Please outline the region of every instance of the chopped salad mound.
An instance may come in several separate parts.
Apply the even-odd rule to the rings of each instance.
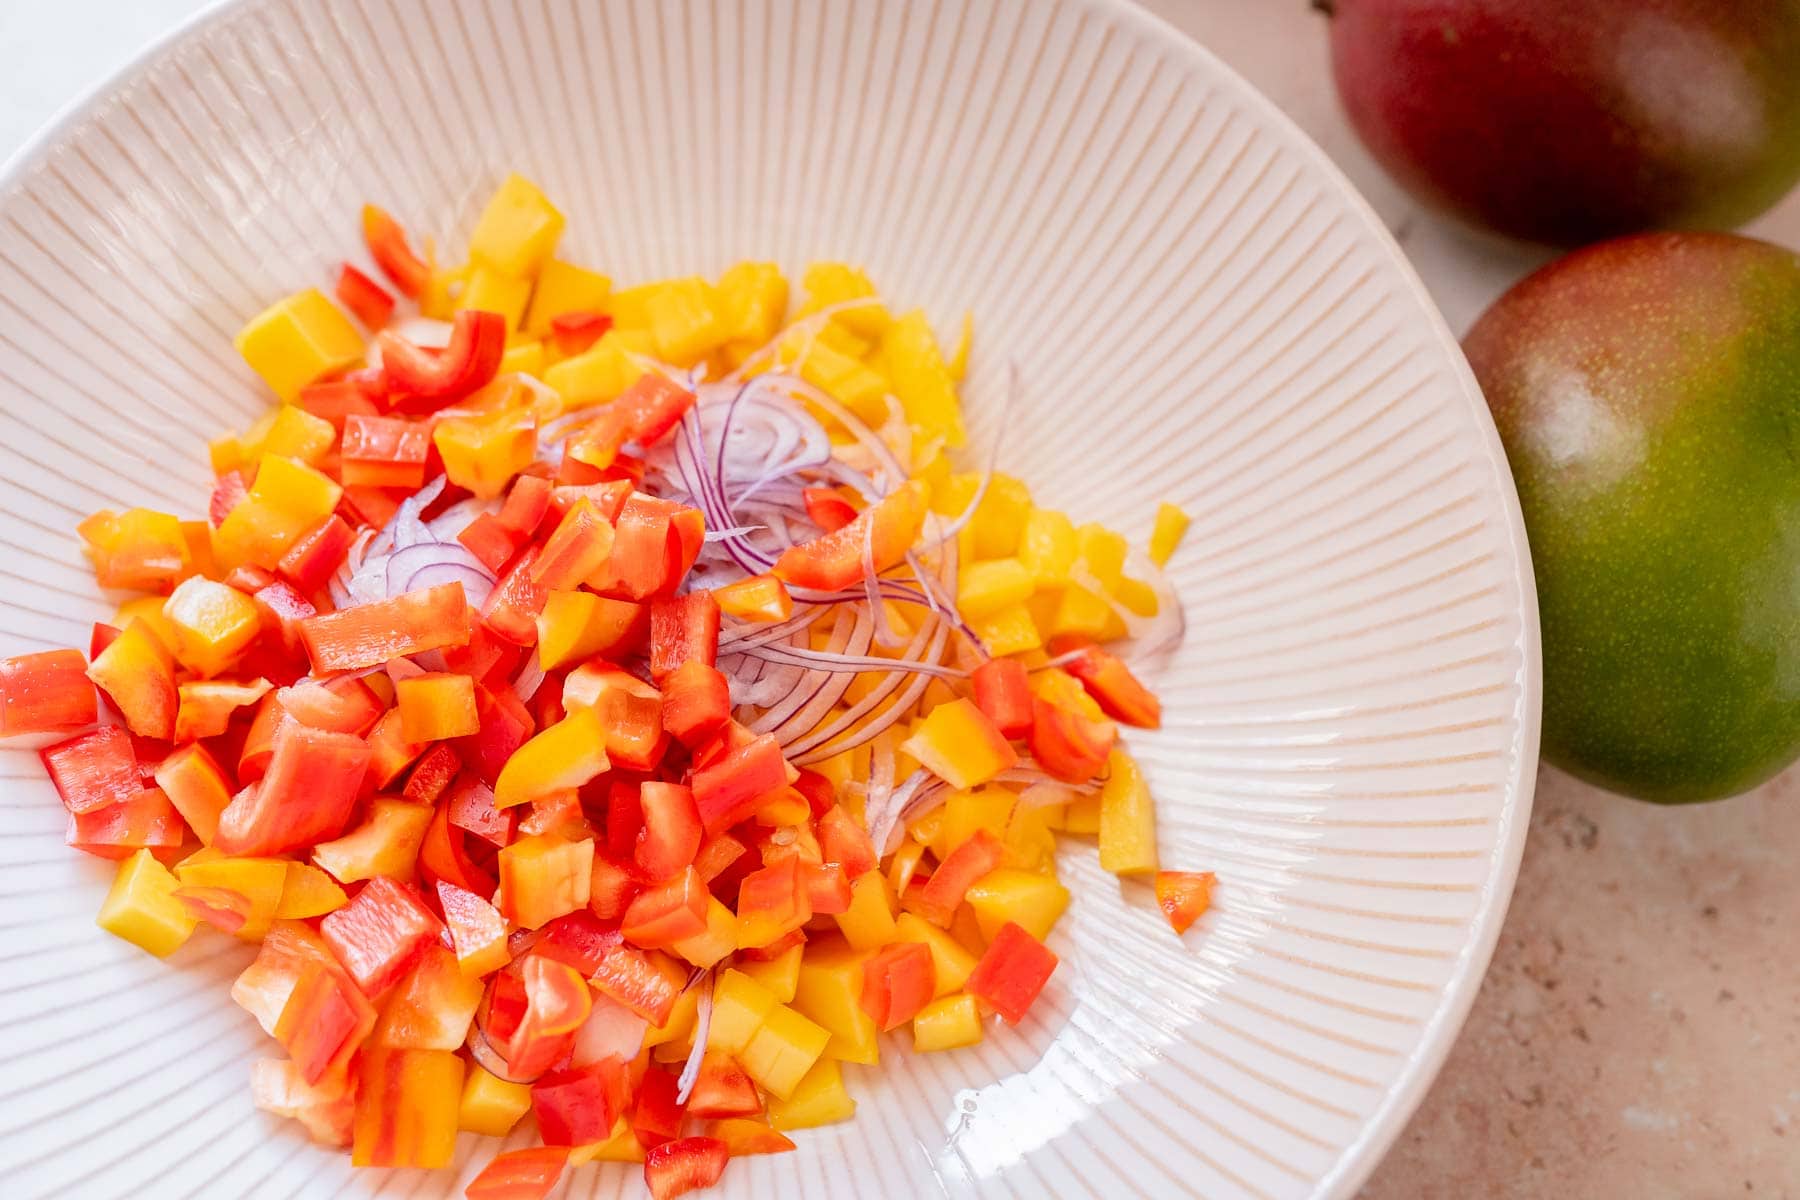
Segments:
[[[529,1118],[542,1144],[495,1155],[467,1189],[470,1198],[541,1198],[570,1167],[596,1160],[638,1162],[657,1200],[716,1183],[733,1157],[794,1151],[792,1132],[853,1116],[851,1064],[873,1068],[906,1026],[914,1052],[950,1051],[1027,1019],[1060,965],[1047,943],[1071,896],[1056,874],[1057,835],[1095,836],[1104,869],[1145,876],[1177,934],[1207,909],[1211,875],[1159,870],[1152,797],[1118,727],[1158,728],[1161,704],[1130,666],[1180,639],[1180,608],[1159,576],[1187,521],[1165,504],[1142,556],[1115,532],[1037,505],[1019,479],[967,464],[959,396],[972,326],[947,356],[920,311],[892,314],[862,271],[835,262],[810,266],[793,312],[784,275],[766,262],[615,291],[608,278],[555,256],[564,218],[532,183],[510,176],[478,221],[464,266],[440,268],[379,208],[362,213],[372,273],[344,263],[333,291],[300,290],[249,321],[236,347],[280,403],[248,430],[210,445],[216,480],[202,521],[144,509],[96,513],[78,527],[100,586],[132,593],[89,646],[0,659],[0,733],[40,737],[42,760],[68,813],[68,845],[119,864],[97,923],[155,955],[170,955],[202,927],[259,945],[231,994],[278,1044],[250,1073],[255,1102],[365,1166],[450,1167],[460,1130],[500,1138]]]

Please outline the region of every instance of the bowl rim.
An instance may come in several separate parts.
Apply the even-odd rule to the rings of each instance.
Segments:
[[[1339,165],[1286,112],[1215,53],[1165,19],[1129,0],[1066,0],[1099,16],[1164,42],[1191,67],[1234,93],[1234,98],[1316,170],[1360,222],[1408,292],[1419,302],[1473,418],[1499,493],[1520,604],[1518,732],[1514,768],[1498,818],[1488,880],[1454,970],[1405,1065],[1355,1137],[1315,1185],[1315,1200],[1352,1200],[1409,1123],[1453,1048],[1486,974],[1513,895],[1532,812],[1540,748],[1542,660],[1538,602],[1522,510],[1502,444],[1479,385],[1447,321],[1387,225]],[[268,0],[210,0],[69,100],[0,164],[0,198],[11,195],[58,144],[181,43],[211,25]]]

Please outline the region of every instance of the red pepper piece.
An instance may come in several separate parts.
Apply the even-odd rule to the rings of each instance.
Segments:
[[[443,926],[412,887],[379,875],[367,883],[348,904],[324,916],[320,926],[321,936],[366,996],[377,998],[410,969],[419,952],[444,932]]]
[[[624,503],[615,522],[615,538],[605,580],[594,582],[595,590],[633,600],[672,594],[691,568],[704,541],[704,518],[700,511],[634,491]]]
[[[548,1146],[577,1146],[605,1140],[630,1100],[630,1084],[626,1064],[617,1059],[608,1058],[587,1068],[546,1074],[532,1086],[531,1096],[541,1135]]]
[[[678,784],[650,781],[638,788],[637,799],[641,809],[641,827],[635,839],[634,855],[637,865],[650,880],[668,880],[693,863],[703,838],[700,818],[691,790]]]
[[[848,912],[852,901],[851,881],[843,865],[835,863],[808,863],[801,866],[802,876],[808,895],[812,913],[816,915],[832,915]]]
[[[972,679],[975,704],[1008,739],[1024,737],[1031,729],[1033,695],[1030,690],[1028,671],[1022,662],[1011,657],[987,660],[975,669]]]
[[[1154,878],[1154,889],[1158,904],[1175,932],[1182,935],[1210,906],[1210,900],[1215,878],[1211,872],[1192,872],[1158,871]]]
[[[722,833],[715,836],[704,839],[694,859],[694,864],[701,877],[710,884],[747,853],[747,847],[728,833]]]
[[[142,788],[131,739],[122,727],[107,726],[52,745],[40,751],[40,758],[66,809],[73,814],[87,813],[130,799]],[[80,655],[68,651],[79,661]]]
[[[1016,923],[1008,921],[997,934],[965,984],[964,990],[992,1006],[1010,1024],[1018,1024],[1037,997],[1059,962],[1056,955]]]
[[[646,1073],[639,1087],[631,1118],[631,1125],[639,1143],[647,1149],[672,1141],[679,1135],[686,1106],[678,1100],[679,1082],[676,1072],[652,1066]]]
[[[1032,756],[1045,771],[1057,778],[1072,783],[1084,782],[1097,776],[1103,768],[1116,740],[1117,730],[1110,722],[1095,722],[1069,710],[1034,697],[1032,726],[1027,737]]]
[[[910,481],[859,514],[850,524],[784,551],[773,566],[773,573],[789,585],[831,591],[843,590],[864,579],[865,550],[876,573],[900,563],[917,540],[928,508],[926,488],[918,481]]]
[[[584,497],[569,508],[539,551],[531,567],[531,580],[534,586],[546,591],[574,589],[605,566],[611,552],[614,538],[612,526],[588,499]]]
[[[787,763],[774,736],[765,734],[723,756],[719,761],[693,772],[690,783],[705,833],[715,835],[753,814],[757,808],[788,784]]]
[[[644,1176],[653,1200],[670,1200],[693,1191],[711,1187],[721,1178],[729,1158],[728,1148],[722,1140],[709,1137],[688,1137],[663,1143],[647,1151],[644,1164]]]
[[[446,805],[449,820],[452,824],[482,839],[498,849],[510,843],[516,815],[516,809],[498,810],[491,788],[473,775],[464,774],[453,785]]]
[[[478,686],[476,692],[477,714],[482,724],[478,732],[457,741],[466,763],[489,788],[493,786],[506,762],[531,736],[536,727],[529,711],[510,687]]]
[[[884,1032],[908,1021],[932,1000],[936,984],[935,964],[930,948],[922,943],[900,942],[884,947],[865,961],[860,1005]]]
[[[853,881],[877,866],[878,859],[869,834],[860,822],[841,806],[834,806],[818,819],[818,838],[824,861],[838,863],[843,866],[847,877]]]
[[[431,267],[410,249],[404,229],[385,211],[375,205],[364,205],[361,215],[363,234],[371,254],[379,267],[402,294],[412,299],[419,299],[429,281]]]
[[[836,790],[828,777],[808,768],[800,768],[798,776],[793,785],[807,800],[814,819],[821,817],[837,805]]]
[[[683,595],[656,599],[651,606],[651,674],[659,681],[686,663],[694,660],[712,668],[716,659],[720,629],[721,615],[717,601],[710,591],[695,591]]]
[[[612,856],[623,861],[630,861],[634,858],[637,842],[643,827],[642,803],[639,794],[639,784],[625,780],[615,779],[608,784],[606,819],[606,850]]]
[[[344,1068],[376,1024],[377,1012],[357,986],[334,964],[306,963],[276,1022],[273,1035],[284,1047],[307,1083],[316,1085],[333,1067]]]
[[[565,1147],[533,1146],[498,1154],[489,1161],[465,1189],[466,1200],[542,1200],[555,1188],[567,1163],[569,1149]]]
[[[832,533],[852,523],[857,515],[857,510],[841,495],[835,489],[824,487],[807,487],[802,489],[802,499],[809,519],[825,533]]]
[[[336,514],[332,512],[294,542],[282,556],[277,565],[278,573],[302,593],[312,593],[322,589],[343,562],[356,536],[348,524]]]
[[[340,479],[346,486],[416,489],[423,485],[432,446],[430,429],[426,424],[399,417],[352,414],[346,417],[341,443]]]
[[[597,851],[591,871],[589,908],[598,919],[615,922],[622,918],[641,887],[633,866]]]
[[[688,971],[663,954],[622,944],[609,951],[590,979],[594,987],[658,1028],[666,1023],[686,982]]]
[[[432,746],[414,767],[403,789],[403,797],[410,802],[426,805],[436,805],[462,767],[460,758],[449,744],[440,742]]]
[[[299,621],[299,629],[317,674],[379,666],[395,658],[468,643],[471,633],[470,613],[461,583],[452,583],[420,589],[349,609],[319,615]]]
[[[449,822],[448,806],[436,808],[421,842],[417,862],[418,868],[428,883],[442,881],[479,896],[492,896],[497,885],[494,876],[477,866],[467,853],[465,842],[465,831]]]
[[[566,453],[576,460],[601,469],[609,467],[626,444],[650,445],[669,432],[693,405],[696,394],[655,371],[642,376],[614,401],[604,407],[569,440]]]
[[[493,380],[505,349],[507,322],[503,314],[464,309],[457,313],[448,345],[440,351],[419,346],[387,331],[377,337],[389,387],[406,403],[429,409],[441,408],[473,393]]]
[[[1131,672],[1123,661],[1098,646],[1088,645],[1064,664],[1063,669],[1080,681],[1088,693],[1108,716],[1132,726],[1152,729],[1161,728],[1161,703]]]
[[[341,264],[335,287],[336,296],[366,328],[377,330],[385,326],[392,317],[396,302],[394,296],[353,265],[347,262]]]
[[[534,534],[549,510],[552,486],[548,480],[532,475],[521,475],[515,481],[498,515],[498,521],[520,538],[528,538]]]
[[[215,847],[225,854],[250,856],[281,854],[338,836],[348,822],[371,758],[369,746],[357,737],[308,727],[290,719],[277,721],[266,769],[258,783],[242,791],[220,815]]]
[[[558,351],[565,357],[577,355],[588,349],[612,327],[613,319],[610,315],[595,311],[582,310],[558,315],[551,320],[551,333]]]
[[[241,471],[231,470],[217,477],[209,497],[208,508],[208,520],[216,529],[239,503],[248,497],[248,487]]]
[[[617,926],[600,920],[590,912],[576,911],[554,919],[542,928],[540,937],[533,945],[532,953],[566,963],[585,977],[594,974],[609,953],[621,944],[622,936]]]
[[[328,421],[341,433],[349,415],[375,416],[381,411],[370,395],[370,389],[363,384],[349,379],[336,379],[311,384],[302,389],[298,399],[299,406],[311,414]]]
[[[664,730],[690,748],[698,745],[715,735],[730,717],[729,685],[724,675],[709,664],[690,658],[680,664],[661,681],[663,697],[662,722]]]
[[[1004,846],[990,830],[981,829],[953,850],[925,884],[920,900],[920,914],[939,927],[948,928],[969,887],[1001,864],[1004,858]]]
[[[706,932],[710,896],[705,883],[689,865],[672,878],[639,894],[628,907],[622,920],[621,931],[626,939],[644,949],[661,949]]]
[[[188,832],[179,813],[160,788],[148,787],[136,792],[125,800],[83,813],[69,813],[65,842],[71,847],[103,858],[124,859],[139,848],[172,849],[181,845]]]
[[[685,1111],[692,1117],[707,1119],[744,1117],[761,1114],[763,1106],[753,1082],[734,1058],[720,1051],[706,1051]]]
[[[520,538],[493,513],[481,513],[458,533],[458,541],[490,570],[499,573],[517,552]]]
[[[520,646],[534,646],[537,636],[536,621],[547,600],[548,590],[534,581],[532,569],[538,555],[537,547],[527,547],[502,577],[490,595],[481,612],[482,619],[495,634]]]

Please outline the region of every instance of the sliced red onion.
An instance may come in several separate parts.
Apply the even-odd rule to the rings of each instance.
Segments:
[[[476,518],[485,513],[497,513],[501,506],[500,500],[468,497],[450,506],[437,516],[426,522],[425,527],[431,536],[439,541],[455,541],[460,533]]]
[[[757,719],[750,727],[757,733],[778,731],[802,720],[808,728],[836,703],[853,680],[814,669],[803,668],[804,673],[788,696]],[[841,652],[849,648],[859,652],[868,649],[869,623],[861,610],[851,607],[839,609],[827,645],[829,652]],[[797,633],[794,638],[803,640],[806,635]]]
[[[890,762],[889,786],[878,792],[873,779],[873,768],[869,796],[865,809],[870,838],[879,856],[884,857],[898,849],[903,828],[901,814],[919,790],[939,781],[929,772],[921,768],[912,774],[897,788],[891,786],[891,766]],[[876,743],[878,751],[885,744],[885,740]]]
[[[529,703],[546,679],[546,674],[539,661],[539,656],[535,648],[528,656],[512,681],[513,690],[521,701]]]
[[[825,606],[814,606],[802,610],[786,621],[768,625],[748,622],[730,627],[722,631],[719,642],[720,653],[735,649],[739,650],[784,639],[800,629],[806,629],[833,610]]]
[[[899,721],[906,714],[930,681],[927,677],[890,670],[885,678],[846,711],[834,717],[830,722],[806,730],[789,744],[784,744],[784,750],[797,765],[805,765],[862,744]],[[900,657],[909,661],[938,662],[949,636],[949,625],[940,618],[928,617],[921,625]],[[889,706],[873,716],[867,716],[904,685],[905,689]],[[817,719],[823,721],[826,714],[821,712]]]
[[[678,1079],[677,1104],[686,1104],[698,1079],[709,1039],[715,981],[713,973],[709,969],[697,999],[693,1046]]]
[[[467,548],[456,542],[426,541],[396,550],[386,561],[385,579],[389,595],[456,582],[462,582],[468,603],[478,608],[484,604],[496,583],[496,578]]]
[[[387,527],[390,532],[394,549],[403,549],[421,542],[436,540],[420,518],[422,512],[442,494],[447,482],[447,476],[440,475],[401,502]]]
[[[892,672],[924,674],[947,679],[960,679],[968,677],[969,671],[943,664],[873,656],[841,654],[801,647],[759,646],[744,650],[745,656],[758,658],[768,662],[833,673]]]

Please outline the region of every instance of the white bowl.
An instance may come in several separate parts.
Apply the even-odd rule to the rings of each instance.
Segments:
[[[358,249],[357,206],[373,199],[454,246],[497,177],[518,168],[565,205],[569,253],[626,281],[719,268],[740,257],[859,260],[898,303],[923,304],[943,328],[972,308],[979,335],[967,397],[979,441],[991,438],[1007,361],[1018,363],[1025,397],[1001,455],[1048,502],[1143,535],[1158,500],[1178,501],[1196,520],[1174,563],[1190,633],[1158,681],[1170,720],[1159,736],[1135,737],[1158,797],[1164,863],[1218,872],[1217,909],[1177,942],[1142,885],[1118,885],[1083,847],[1064,852],[1077,899],[1054,944],[1066,963],[1028,1023],[966,1051],[913,1058],[898,1038],[880,1069],[852,1069],[856,1121],[801,1134],[799,1153],[732,1164],[726,1196],[1350,1196],[1402,1126],[1446,1053],[1482,976],[1515,878],[1536,762],[1540,675],[1534,595],[1518,508],[1498,440],[1457,347],[1384,229],[1321,154],[1265,101],[1206,52],[1119,0],[956,4],[953,0],[543,0],[247,0],[221,7],[163,42],[14,161],[0,191],[0,653],[87,642],[89,623],[110,614],[78,552],[74,522],[105,505],[205,510],[207,438],[248,421],[268,403],[228,341],[244,318]],[[225,994],[245,948],[202,936],[165,964],[94,928],[110,867],[63,848],[63,814],[32,753],[4,752],[0,1021],[0,1172],[12,1197],[454,1195],[496,1144],[465,1136],[455,1172],[361,1172],[251,1107],[246,1074],[267,1042]],[[575,1171],[571,1195],[641,1195],[637,1169],[609,1164]]]

